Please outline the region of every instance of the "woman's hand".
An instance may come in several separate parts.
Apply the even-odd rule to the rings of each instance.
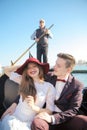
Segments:
[[[9,78],[11,74],[11,72],[12,72],[16,71],[18,67],[19,68],[21,66],[10,66],[8,67],[4,67],[4,72]]]
[[[32,109],[33,110],[37,112],[37,113],[40,112],[40,107],[39,107],[35,105],[35,101],[33,96],[28,96],[25,100]]]
[[[10,115],[12,115],[14,112],[16,108],[17,104],[15,103],[13,103],[3,114],[1,118],[1,119],[5,117],[5,116],[9,114]]]
[[[25,100],[32,109],[33,109],[35,105],[34,101],[35,103],[34,98],[33,96],[27,96],[27,98],[25,98]]]

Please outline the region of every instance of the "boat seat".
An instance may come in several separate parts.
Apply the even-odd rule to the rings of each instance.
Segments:
[[[18,84],[13,81],[9,79],[7,79],[4,86],[4,102],[3,103],[5,108],[7,109],[14,101],[17,97],[18,95],[19,88],[19,84]]]
[[[87,116],[87,88],[86,86],[83,90],[83,98],[82,103],[80,109],[80,111],[84,112],[82,114]]]

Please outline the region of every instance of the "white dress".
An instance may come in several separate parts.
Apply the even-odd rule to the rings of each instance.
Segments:
[[[31,106],[30,108],[26,101],[22,101],[22,96],[20,96],[20,99],[15,111],[13,115],[6,115],[2,120],[2,129],[0,130],[31,130],[31,124],[34,118],[37,113],[31,109]],[[43,83],[39,83],[35,82],[35,86],[37,91],[37,94],[35,104],[41,108],[42,108],[45,102],[46,102],[46,108],[47,108],[52,111],[54,111],[54,107],[55,93],[55,89],[52,84],[49,83],[44,81]]]

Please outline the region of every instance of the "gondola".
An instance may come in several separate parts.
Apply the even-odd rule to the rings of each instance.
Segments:
[[[18,84],[15,82],[9,79],[9,77],[5,74],[3,74],[0,78],[0,117],[6,109],[15,101],[18,95],[19,89],[19,84]],[[84,115],[87,115],[87,88],[86,86],[83,90],[83,100],[80,108],[80,112]]]

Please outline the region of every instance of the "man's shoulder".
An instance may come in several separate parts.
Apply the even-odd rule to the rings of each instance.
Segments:
[[[72,84],[74,84],[74,87],[77,88],[83,88],[84,86],[82,82],[77,78],[74,76],[73,76],[72,80]]]
[[[52,75],[52,73],[49,73],[45,75],[45,81],[51,82],[54,81],[55,82],[57,78],[56,76]]]
[[[37,27],[36,32],[40,30],[40,28],[38,28]]]
[[[76,86],[79,86],[83,88],[84,84],[78,79],[75,77],[74,76]]]
[[[48,72],[45,76],[45,77],[52,78],[57,78],[57,76],[53,75],[52,72]]]

